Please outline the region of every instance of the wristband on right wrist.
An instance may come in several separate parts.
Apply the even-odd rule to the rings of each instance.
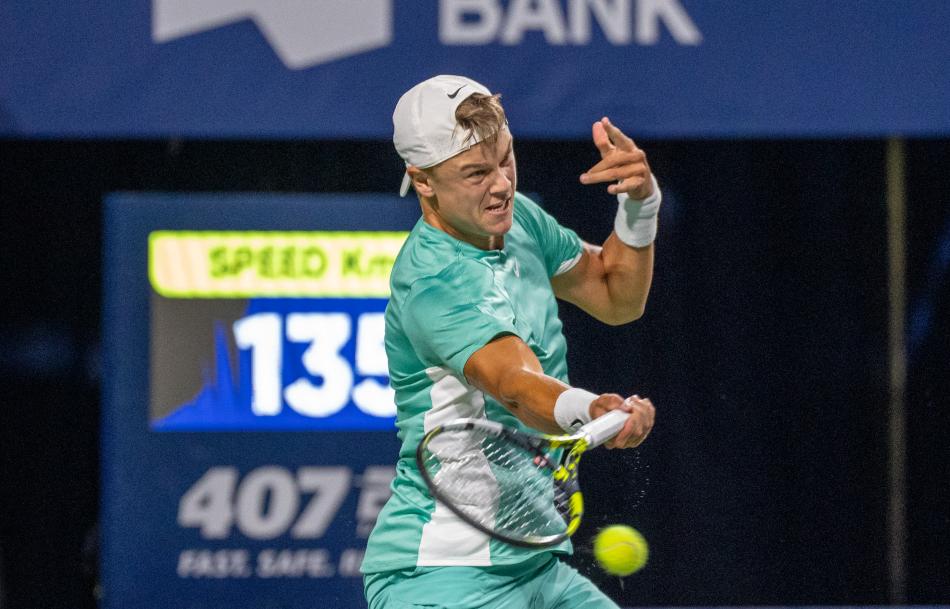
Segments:
[[[558,396],[554,409],[554,417],[559,426],[565,431],[570,433],[575,431],[583,425],[591,421],[590,404],[599,396],[588,391],[577,388],[569,388]]]

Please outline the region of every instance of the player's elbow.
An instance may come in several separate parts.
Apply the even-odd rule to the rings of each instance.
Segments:
[[[619,326],[634,322],[635,321],[642,317],[642,313],[613,316],[603,320],[602,321],[608,325],[613,326]]]
[[[617,326],[628,324],[641,318],[645,312],[645,306],[641,304],[633,307],[620,307],[612,309],[599,317],[600,321],[608,325]]]

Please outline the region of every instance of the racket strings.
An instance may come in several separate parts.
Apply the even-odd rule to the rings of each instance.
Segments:
[[[557,460],[537,447],[519,443],[504,435],[492,435],[477,428],[442,433],[430,443],[424,463],[443,502],[452,504],[465,518],[482,527],[509,538],[526,541],[565,534],[568,496],[554,481],[553,475]]]

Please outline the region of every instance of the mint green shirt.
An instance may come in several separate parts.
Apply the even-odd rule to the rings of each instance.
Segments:
[[[390,278],[391,298],[386,311],[386,345],[391,383],[396,395],[398,435],[402,442],[390,499],[382,510],[367,545],[362,571],[370,573],[423,566],[483,566],[515,564],[541,552],[571,553],[570,541],[544,551],[519,548],[491,539],[471,527],[431,497],[415,464],[415,450],[425,433],[438,425],[461,417],[485,417],[517,428],[524,425],[496,400],[468,384],[462,372],[469,357],[495,337],[506,334],[517,335],[533,350],[546,374],[568,383],[565,341],[550,278],[571,269],[581,257],[582,243],[574,232],[563,227],[529,198],[517,193],[514,202],[514,220],[502,250],[481,250],[419,220],[398,255]],[[490,486],[494,480],[487,469],[482,483]]]

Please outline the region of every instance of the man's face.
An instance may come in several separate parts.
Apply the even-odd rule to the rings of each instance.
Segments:
[[[443,230],[457,238],[484,249],[495,247],[512,226],[514,198],[517,177],[512,137],[507,129],[502,129],[493,147],[486,142],[482,142],[428,170],[429,182],[438,201],[434,209]]]

